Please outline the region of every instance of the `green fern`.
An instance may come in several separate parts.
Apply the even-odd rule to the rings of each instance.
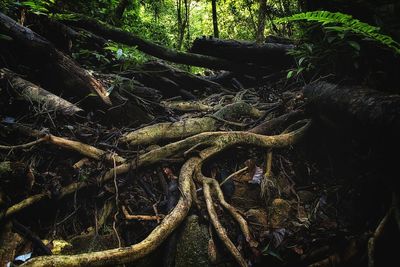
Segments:
[[[275,23],[282,23],[294,21],[302,21],[302,20],[321,23],[325,28],[331,30],[339,32],[343,32],[347,31],[355,33],[371,39],[379,43],[391,48],[398,54],[400,54],[400,44],[394,40],[389,36],[380,33],[380,28],[368,24],[355,19],[350,15],[338,12],[334,13],[326,11],[314,11],[312,12],[308,12],[296,14],[286,17],[277,19]]]

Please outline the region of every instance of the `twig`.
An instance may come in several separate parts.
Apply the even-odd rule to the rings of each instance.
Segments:
[[[150,220],[157,220],[158,223],[161,219],[165,218],[165,215],[161,214],[158,214],[154,216],[152,215],[131,215],[127,210],[125,206],[122,206],[122,210],[126,219],[129,220],[141,220],[145,221]]]
[[[245,167],[231,174],[226,178],[219,184],[221,186],[230,179],[246,171],[247,169],[248,171],[248,167]]]
[[[46,136],[43,137],[38,139],[34,141],[24,144],[16,145],[12,146],[0,145],[0,150],[6,150],[19,149],[23,149],[28,148],[33,146],[47,141],[48,139],[48,137]]]

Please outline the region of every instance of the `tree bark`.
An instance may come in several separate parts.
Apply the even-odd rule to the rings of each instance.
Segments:
[[[308,111],[318,118],[332,126],[360,139],[367,139],[369,143],[374,142],[387,142],[392,145],[395,143],[399,144],[398,137],[400,134],[400,96],[387,94],[382,92],[363,87],[354,87],[338,85],[324,82],[309,85],[304,88],[304,94],[308,101]]]
[[[226,40],[214,38],[206,38],[197,38],[193,43],[191,50],[191,52],[230,60],[239,63],[249,63],[256,64],[260,66],[269,66],[276,70],[287,68],[293,64],[293,58],[286,53],[295,46],[294,45],[275,43],[266,43],[262,45],[258,45],[253,42],[229,40]]]
[[[57,96],[34,84],[21,78],[18,75],[7,69],[3,68],[4,69],[0,69],[0,79],[4,78],[8,80],[12,87],[21,97],[27,101],[35,103],[40,109],[45,109],[51,111],[58,111],[65,115],[73,115],[83,110],[68,101],[67,101]]]
[[[212,0],[212,11],[213,27],[213,31],[214,35],[212,35],[216,38],[219,38],[218,21],[217,18],[217,7],[216,0]]]
[[[21,25],[2,13],[0,13],[0,28],[8,35],[12,37],[17,49],[22,55],[22,60],[27,64],[35,67],[41,69],[41,73],[46,75],[42,79],[51,84],[53,88],[62,87],[68,95],[74,95],[82,98],[92,93],[97,94],[106,105],[111,105],[111,103],[106,88],[86,70],[81,67],[70,58],[58,50],[46,39],[27,28]],[[68,91],[73,90],[73,93]]]

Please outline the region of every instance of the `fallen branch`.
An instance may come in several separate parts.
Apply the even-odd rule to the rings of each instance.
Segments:
[[[75,93],[74,96],[85,97],[91,93],[97,94],[106,105],[112,105],[106,88],[87,71],[81,67],[70,58],[58,50],[47,40],[34,32],[28,28],[21,25],[2,13],[0,13],[0,27],[6,34],[10,36],[20,49],[22,54],[27,56],[23,57],[28,65],[32,65],[36,68],[40,68],[45,73],[47,80],[50,76],[53,83],[53,88],[64,87],[67,93],[72,89]]]
[[[75,105],[61,98],[30,82],[23,79],[16,74],[9,70],[5,68],[0,69],[0,78],[6,78],[11,85],[14,90],[24,99],[30,102],[34,102],[41,109],[52,111],[58,111],[65,115],[73,115],[84,110]]]

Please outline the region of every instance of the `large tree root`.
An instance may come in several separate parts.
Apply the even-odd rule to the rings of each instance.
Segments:
[[[238,131],[226,132],[208,132],[189,137],[183,140],[166,145],[157,149],[152,150],[127,163],[123,163],[109,170],[105,174],[98,178],[99,182],[104,183],[112,180],[115,175],[120,175],[126,173],[131,170],[150,165],[173,156],[179,155],[192,148],[200,145],[211,146],[217,151],[222,151],[235,145],[249,145],[276,148],[280,148],[288,146],[295,143],[302,138],[311,123],[308,121],[300,128],[288,133],[274,136],[266,136],[245,132]],[[32,196],[18,203],[7,209],[5,213],[5,218],[31,205],[49,197],[47,193],[44,193]],[[78,190],[88,187],[91,183],[84,181],[70,184],[62,189],[58,197],[60,198],[73,193]]]
[[[215,131],[218,129],[219,124],[218,122],[228,116],[230,117],[239,118],[243,116],[260,117],[263,113],[245,102],[239,102],[228,105],[216,112],[211,117],[197,118],[192,118],[182,121],[171,123],[161,123],[141,128],[133,132],[131,132],[123,136],[120,141],[129,143],[130,145],[147,144],[156,143],[165,140],[180,139],[200,133]]]
[[[96,252],[80,254],[68,256],[47,256],[34,258],[31,260],[23,264],[22,266],[75,266],[106,266],[129,263],[141,258],[155,250],[175,229],[185,218],[192,204],[191,189],[191,180],[196,166],[200,160],[199,158],[190,158],[183,166],[180,173],[179,180],[181,196],[176,206],[164,219],[144,240],[137,244],[127,247],[120,248]]]
[[[102,182],[112,180],[115,176],[136,168],[146,166],[168,157],[182,153],[196,145],[201,144],[209,147],[200,153],[200,158],[196,157],[189,159],[182,167],[179,180],[180,188],[182,195],[178,203],[171,213],[164,218],[160,225],[155,228],[146,239],[139,243],[128,247],[68,256],[49,256],[33,258],[22,266],[98,266],[122,264],[134,261],[149,254],[161,244],[183,220],[188,212],[192,203],[193,186],[192,179],[197,167],[201,167],[202,161],[226,149],[235,145],[243,144],[275,148],[292,145],[302,138],[311,123],[307,120],[301,127],[291,132],[275,136],[264,136],[246,132],[218,132],[202,133],[148,152],[129,163],[124,163],[111,169],[100,178]],[[253,247],[257,244],[250,242],[252,239],[246,222],[237,211],[224,200],[223,195],[217,182],[203,178],[204,193],[210,203],[207,203],[210,216],[216,229],[222,240],[237,261],[242,266],[248,265],[224,232],[214,210],[209,186],[213,186],[217,192],[217,196],[220,202],[231,214],[239,224],[247,240]],[[89,185],[85,182],[78,182],[61,189],[61,197]],[[26,203],[37,198],[44,198],[43,194],[27,198]]]

